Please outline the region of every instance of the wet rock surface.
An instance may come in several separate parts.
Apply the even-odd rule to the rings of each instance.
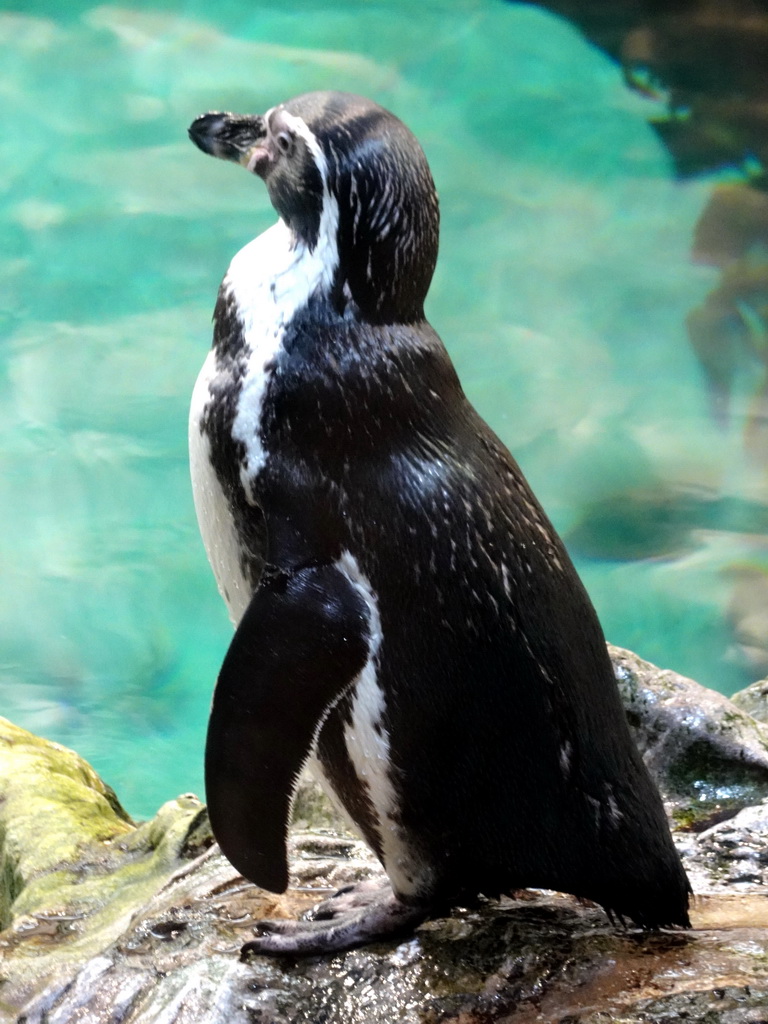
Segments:
[[[377,874],[378,866],[363,844],[345,833],[308,782],[295,806],[300,818],[291,840],[292,888],[281,898],[261,891],[238,876],[213,845],[203,805],[189,794],[163,806],[152,821],[137,826],[126,817],[113,794],[78,756],[0,720],[0,810],[4,929],[0,934],[0,1020],[25,1024],[322,1024],[546,1022],[565,1024],[646,1024],[681,1020],[706,1024],[755,1024],[768,1021],[768,756],[762,725],[739,706],[673,673],[660,671],[625,651],[611,650],[635,735],[680,828],[675,835],[696,892],[690,931],[643,932],[612,927],[600,909],[561,894],[530,891],[456,910],[448,917],[425,923],[410,937],[326,958],[240,960],[240,946],[250,938],[254,918],[298,915],[341,885]]]
[[[733,696],[732,701],[739,709],[747,713],[762,724],[768,724],[768,679],[763,679],[746,688]]]
[[[678,829],[701,831],[747,807],[768,799],[768,727],[740,705],[741,694],[732,700],[672,671],[660,669],[621,648],[609,647],[618,684],[633,734],[646,763],[658,784],[673,822]]]
[[[729,891],[744,886],[764,886],[768,884],[768,801],[756,806],[746,808],[734,816],[706,830],[695,837],[695,841],[687,842],[683,836],[678,836],[678,847],[685,857],[687,869],[694,889],[705,888],[711,892]]]

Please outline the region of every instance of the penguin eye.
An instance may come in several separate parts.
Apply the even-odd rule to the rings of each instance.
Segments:
[[[294,136],[287,131],[283,130],[278,133],[275,137],[275,142],[280,153],[287,156],[292,152],[294,145]]]

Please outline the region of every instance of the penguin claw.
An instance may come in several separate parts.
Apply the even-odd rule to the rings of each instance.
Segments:
[[[261,936],[272,934],[279,934],[290,933],[303,923],[299,921],[278,919],[264,919],[255,923],[252,929],[256,935]]]
[[[367,905],[339,913],[332,918],[292,921],[261,920],[253,926],[258,937],[242,946],[240,961],[248,961],[251,955],[307,955],[340,952],[374,941],[384,940],[402,935],[420,924],[429,914],[429,905],[409,906],[401,902],[391,891],[382,899],[380,892],[382,885],[379,881],[379,899],[369,888]],[[342,899],[350,893],[343,891]]]
[[[394,898],[391,885],[386,877],[378,877],[345,886],[328,898],[309,910],[304,916],[305,920],[319,922],[337,919],[351,912],[372,905],[384,898]]]

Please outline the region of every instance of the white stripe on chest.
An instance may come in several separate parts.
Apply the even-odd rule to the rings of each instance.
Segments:
[[[344,737],[347,752],[360,783],[367,792],[376,818],[383,864],[395,891],[400,895],[409,895],[429,887],[429,867],[417,857],[409,845],[407,836],[398,822],[398,798],[392,783],[391,770],[390,738],[384,723],[385,696],[377,678],[379,652],[383,637],[377,597],[369,581],[361,571],[355,557],[345,550],[336,565],[362,597],[368,609],[370,638],[367,661],[352,687],[351,722],[345,726]],[[330,788],[320,763],[312,756],[309,764],[325,787]]]
[[[338,202],[328,189],[328,169],[326,157],[316,139],[301,119],[284,112],[283,117],[304,140],[311,153],[321,177],[323,190],[322,207],[317,243],[312,250],[294,235],[282,220],[242,249],[232,260],[223,286],[234,301],[243,326],[244,340],[249,351],[247,371],[240,396],[233,431],[234,437],[245,445],[246,461],[241,471],[243,485],[250,499],[255,478],[263,467],[267,457],[261,431],[264,395],[273,369],[273,361],[281,350],[286,326],[315,294],[329,294],[338,265]]]
[[[286,326],[316,293],[329,292],[338,264],[338,204],[327,188],[327,161],[317,141],[298,117],[293,128],[305,139],[323,180],[323,205],[317,244],[311,251],[281,220],[244,247],[234,256],[221,287],[224,295],[234,307],[241,329],[241,351],[246,363],[232,429],[233,437],[244,445],[245,457],[239,471],[241,484],[250,504],[258,505],[258,474],[265,466],[268,455],[263,437],[264,399],[277,356],[282,352]],[[240,543],[232,512],[210,461],[210,439],[200,433],[200,422],[209,403],[215,400],[212,385],[227,383],[226,377],[217,373],[215,353],[211,351],[202,369],[193,392],[189,425],[190,461],[194,500],[202,538],[221,593],[236,626],[252,596],[240,563]]]
[[[246,460],[241,470],[241,481],[250,496],[256,476],[265,464],[267,456],[263,441],[262,426],[264,396],[274,368],[274,361],[282,350],[286,326],[315,293],[330,290],[337,263],[335,229],[333,223],[333,237],[310,252],[303,243],[296,244],[289,229],[282,220],[241,250],[232,261],[223,285],[237,309],[247,353],[247,368],[238,402],[232,435],[245,445]]]
[[[286,325],[323,281],[325,266],[317,252],[311,253],[304,246],[292,244],[292,235],[284,222],[279,222],[243,248],[232,261],[222,287],[237,309],[242,331],[242,353],[246,360],[246,371],[238,399],[232,433],[245,446],[246,460],[239,468],[241,482],[250,502],[258,504],[253,482],[267,460],[261,430],[264,396],[272,371],[273,360],[280,354]],[[198,377],[192,396],[189,427],[190,466],[195,504],[201,535],[220,590],[236,625],[252,597],[240,565],[240,550],[237,532],[228,503],[213,469],[210,457],[210,439],[200,431],[200,421],[213,397],[212,384],[234,386],[225,375],[230,371],[217,372],[215,352],[211,350]]]

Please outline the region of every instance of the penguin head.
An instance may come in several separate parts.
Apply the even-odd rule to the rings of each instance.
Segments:
[[[240,163],[265,181],[273,205],[300,243],[312,250],[323,244],[333,250],[323,256],[335,263],[331,299],[338,308],[351,305],[358,318],[375,323],[406,323],[423,319],[423,306],[437,259],[439,216],[436,192],[424,153],[410,130],[390,112],[366,98],[339,92],[310,92],[273,108],[264,115],[204,114],[190,125],[189,136],[204,152]]]

